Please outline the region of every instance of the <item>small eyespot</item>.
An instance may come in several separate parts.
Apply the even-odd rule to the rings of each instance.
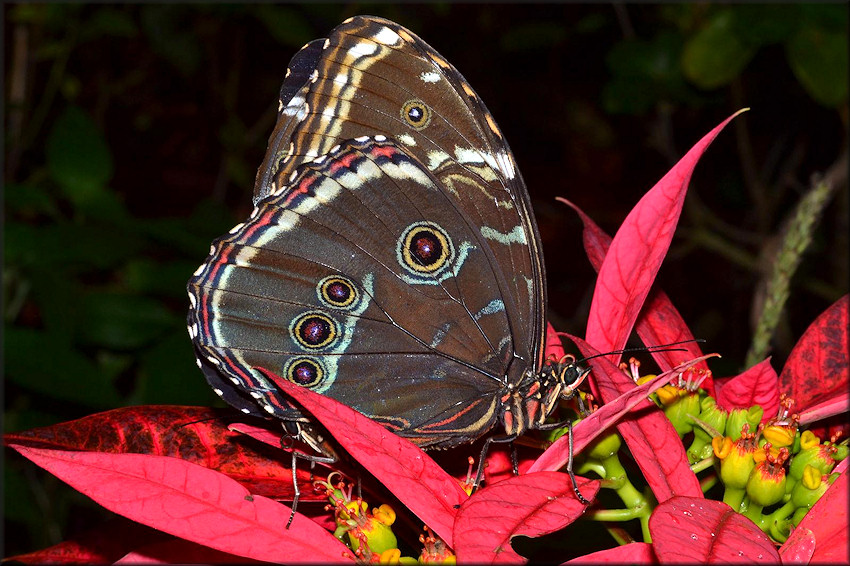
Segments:
[[[330,317],[320,312],[306,312],[294,319],[290,327],[290,333],[296,344],[306,349],[315,350],[323,349],[334,343],[339,335],[337,323]]]
[[[304,387],[313,388],[320,384],[324,379],[325,373],[324,369],[320,363],[312,358],[304,357],[290,358],[284,365],[282,373],[285,378],[293,383]]]
[[[360,294],[352,281],[342,276],[332,275],[321,280],[317,286],[317,294],[320,301],[324,305],[332,308],[349,309],[356,305]]]
[[[412,99],[404,103],[401,109],[401,116],[402,120],[415,130],[420,131],[427,127],[430,122],[432,113],[430,108],[423,102],[417,99]]]
[[[398,240],[397,247],[397,256],[399,261],[404,268],[416,275],[434,274],[443,269],[454,258],[454,247],[448,235],[442,227],[432,222],[421,222],[410,225]]]

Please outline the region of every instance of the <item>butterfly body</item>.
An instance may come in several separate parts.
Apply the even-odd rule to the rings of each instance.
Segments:
[[[396,23],[359,16],[340,25],[325,39],[309,43],[294,57],[281,90],[280,111],[254,190],[255,208],[250,218],[213,243],[209,256],[189,282],[189,328],[199,364],[211,386],[224,400],[246,413],[277,417],[308,442],[318,445],[310,421],[255,368],[262,367],[296,383],[343,402],[424,447],[445,448],[476,440],[499,424],[510,439],[531,428],[538,428],[573,384],[563,366],[543,364],[545,289],[541,246],[528,195],[508,147],[488,110],[458,72],[423,41]]]

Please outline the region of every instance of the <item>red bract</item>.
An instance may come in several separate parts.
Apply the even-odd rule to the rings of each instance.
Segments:
[[[732,118],[738,115],[740,111],[725,120],[700,140],[638,203],[629,214],[613,239],[600,268],[589,315],[586,337],[587,342],[601,352],[617,350],[625,345],[672,239],[674,230],[679,218],[690,178],[698,160],[708,146]]]
[[[260,370],[285,393],[291,396],[329,430],[339,444],[351,454],[384,485],[390,488],[402,502],[448,544],[452,547],[452,529],[458,506],[466,500],[467,496],[455,479],[449,475],[418,447],[409,441],[396,435],[354,410],[336,401],[289,382],[265,370]]]
[[[166,406],[144,406],[116,409],[53,426],[4,435],[5,442],[34,447],[114,453],[153,454],[178,458],[221,472],[239,482],[254,494],[281,499],[291,499],[293,492],[292,472],[288,466],[289,460],[284,453],[271,453],[229,429],[229,422],[234,420],[233,412],[200,407]],[[298,483],[304,499],[322,499],[313,493],[310,470],[298,470]],[[237,414],[236,419],[243,419],[245,415]]]
[[[514,563],[525,560],[513,551],[510,542],[513,537],[519,535],[534,537],[556,531],[571,523],[586,511],[586,506],[576,498],[569,475],[557,472],[537,472],[514,477],[485,488],[476,493],[461,506],[455,522],[455,549],[459,561],[481,564]],[[586,498],[593,498],[600,487],[597,481],[579,480],[578,487]]]
[[[850,295],[845,295],[826,310],[811,324],[792,351],[779,378],[780,388],[795,400],[793,412],[804,413],[808,410],[817,409],[816,415],[806,415],[805,423],[812,422],[816,417],[822,419],[832,415],[847,414],[847,385],[850,380],[850,360],[848,356],[848,309],[850,305]],[[846,436],[850,430],[845,419],[841,420],[835,419],[827,422],[835,426],[833,430],[814,431],[827,438],[838,429]]]
[[[320,562],[339,562],[353,558],[349,550],[328,532],[309,519],[293,522],[291,530],[283,529],[290,516],[289,508],[262,496],[250,494],[244,487],[222,474],[176,458],[149,455],[59,451],[10,444],[12,448],[113,512],[176,536],[226,553],[273,562],[284,560]]]
[[[750,368],[737,376],[720,381],[715,382],[717,392],[716,396],[717,404],[728,410],[739,408],[747,408],[756,404],[760,405],[764,411],[763,421],[775,415],[779,406],[780,390],[778,386],[778,377],[768,358],[760,363]]]
[[[721,502],[678,496],[660,505],[655,509],[649,524],[652,535],[654,551],[662,563],[742,562],[779,563],[779,555],[770,539],[748,519],[735,512],[727,505]]]

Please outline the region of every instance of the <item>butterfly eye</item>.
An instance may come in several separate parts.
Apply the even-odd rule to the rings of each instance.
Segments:
[[[290,381],[298,385],[306,387],[314,387],[323,381],[325,372],[322,367],[316,360],[310,358],[302,357],[288,360],[283,369],[282,374]]]
[[[294,320],[290,327],[290,333],[297,344],[304,348],[312,350],[324,349],[332,344],[337,338],[339,334],[337,324],[334,320],[322,313],[316,312],[308,312],[301,315]]]
[[[359,292],[353,283],[347,278],[340,276],[330,276],[321,280],[317,287],[317,294],[320,302],[329,307],[349,310],[358,304]]]
[[[431,222],[415,223],[408,227],[398,242],[397,253],[400,264],[406,269],[415,275],[435,274],[444,269],[454,256],[454,247],[447,233],[437,224]]]
[[[402,119],[411,127],[418,131],[422,130],[429,125],[431,118],[431,110],[423,101],[416,99],[411,99],[402,106],[401,113]]]

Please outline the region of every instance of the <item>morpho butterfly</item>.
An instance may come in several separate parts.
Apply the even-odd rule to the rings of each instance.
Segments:
[[[489,440],[510,441],[529,429],[540,429],[561,398],[570,397],[586,371],[573,364],[544,359],[546,293],[541,245],[528,194],[509,148],[488,109],[456,69],[412,32],[392,22],[374,17],[353,17],[334,29],[327,38],[310,42],[292,58],[280,94],[279,116],[253,190],[255,207],[250,218],[213,243],[209,255],[190,280],[188,325],[200,368],[218,396],[247,414],[277,417],[288,432],[328,455],[321,433],[256,367],[266,368],[295,383],[342,402],[424,448],[446,448],[477,440],[499,423],[505,434]]]

